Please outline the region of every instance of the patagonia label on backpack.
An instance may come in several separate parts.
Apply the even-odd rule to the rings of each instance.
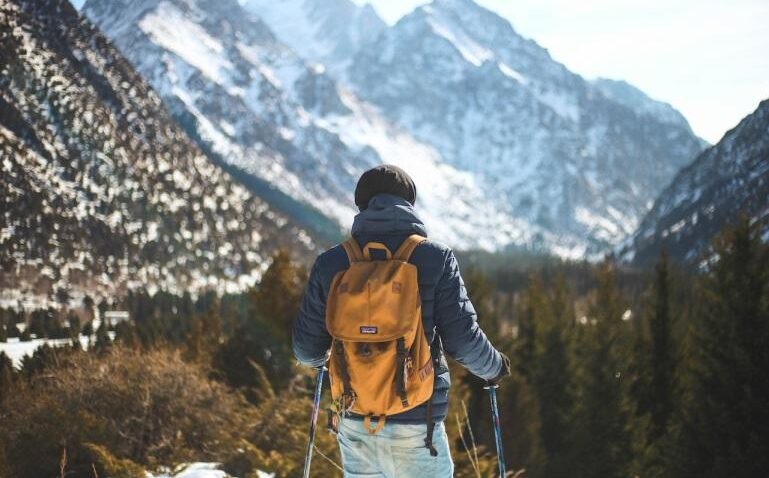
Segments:
[[[377,334],[378,332],[378,327],[372,326],[361,326],[360,329],[360,333],[363,334]]]

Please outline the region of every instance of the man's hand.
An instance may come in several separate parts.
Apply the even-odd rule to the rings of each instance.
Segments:
[[[496,377],[488,381],[489,384],[496,385],[502,380],[511,375],[511,369],[510,360],[503,352],[499,352],[502,359],[502,366],[499,373]]]

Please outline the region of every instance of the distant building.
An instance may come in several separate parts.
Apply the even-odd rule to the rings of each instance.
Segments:
[[[119,323],[130,319],[129,311],[104,311],[104,319],[108,327],[114,326]]]

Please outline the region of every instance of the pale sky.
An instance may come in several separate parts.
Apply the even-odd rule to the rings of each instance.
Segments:
[[[669,103],[682,112],[698,135],[712,143],[717,142],[723,134],[756,108],[761,100],[769,98],[769,0],[475,0],[480,4],[507,18],[518,32],[547,48],[552,57],[588,79],[600,76],[628,81],[652,97]],[[355,0],[358,4],[371,3],[388,23],[393,23],[420,4],[429,3],[423,0]]]

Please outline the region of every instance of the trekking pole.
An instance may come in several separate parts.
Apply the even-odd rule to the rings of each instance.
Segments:
[[[314,445],[314,441],[316,429],[316,424],[319,411],[324,375],[327,370],[326,365],[317,368],[317,375],[315,391],[308,442],[304,466],[303,478],[309,478],[312,457]]]
[[[496,447],[498,459],[499,474],[500,478],[504,478],[506,473],[506,467],[503,448],[500,424],[496,392],[498,387],[498,385],[494,383],[488,383],[484,388],[489,391],[489,395],[493,422],[495,435]]]

